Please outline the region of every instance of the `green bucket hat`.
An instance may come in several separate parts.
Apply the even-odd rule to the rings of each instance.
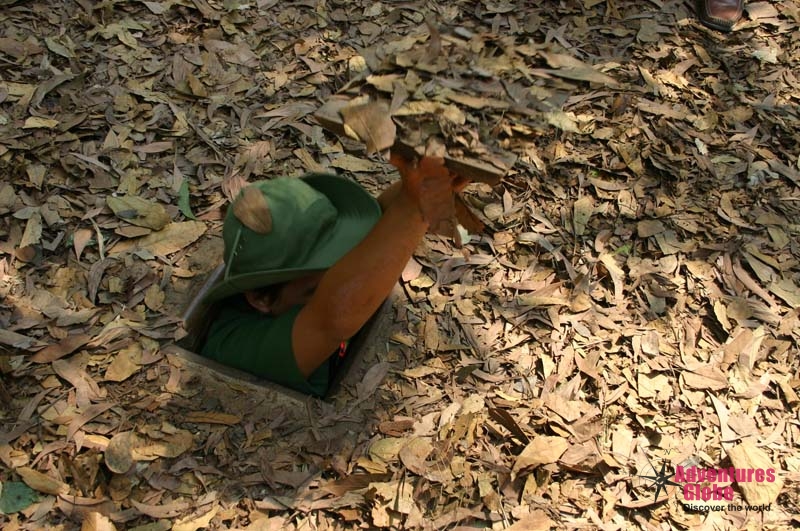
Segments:
[[[252,183],[241,191],[227,212],[223,227],[224,255],[225,268],[221,279],[205,297],[205,302],[212,302],[239,293],[287,281],[318,271],[328,269],[361,241],[369,232],[381,216],[381,209],[376,199],[354,181],[331,174],[310,174],[300,178],[278,178]]]

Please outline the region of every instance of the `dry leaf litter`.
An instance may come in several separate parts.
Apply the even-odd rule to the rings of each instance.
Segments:
[[[735,33],[726,36],[701,27],[683,2],[580,1],[543,3],[498,1],[434,3],[245,0],[91,1],[0,0],[0,415],[0,524],[3,529],[272,530],[379,528],[436,529],[787,529],[798,526],[799,442],[800,175],[798,113],[800,98],[800,4],[794,0],[748,3],[748,14]],[[310,400],[298,408],[275,408],[271,399],[228,381],[215,391],[163,349],[186,334],[176,316],[221,256],[221,219],[227,202],[250,180],[329,169],[349,173],[375,193],[395,178],[386,164],[354,143],[326,132],[312,114],[341,89],[366,83],[382,93],[397,116],[400,134],[418,134],[431,122],[464,152],[491,158],[497,149],[517,157],[501,185],[472,184],[465,199],[486,225],[484,232],[462,234],[463,248],[432,236],[403,274],[392,336],[364,379],[326,403]],[[652,477],[662,465],[775,469],[777,482],[734,485],[734,504],[770,504],[770,511],[696,511],[672,485],[656,500]],[[397,68],[381,75],[387,57]]]

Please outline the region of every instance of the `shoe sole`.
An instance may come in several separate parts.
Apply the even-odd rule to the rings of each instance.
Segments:
[[[705,12],[704,7],[705,0],[696,0],[696,15],[699,21],[710,28],[725,32],[731,32],[735,25],[741,18],[743,14],[743,6],[738,11],[736,19],[731,22],[711,16]]]

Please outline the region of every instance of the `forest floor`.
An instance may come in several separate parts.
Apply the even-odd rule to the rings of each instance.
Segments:
[[[695,20],[689,2],[615,0],[410,2],[233,0],[97,1],[0,0],[0,404],[0,527],[4,529],[160,530],[538,529],[787,529],[800,526],[800,357],[800,1],[750,2],[743,20],[730,35],[706,29]],[[467,187],[466,199],[488,226],[458,250],[446,237],[429,236],[405,271],[392,313],[394,328],[361,381],[344,387],[329,401],[288,402],[253,395],[252,388],[225,380],[216,392],[166,350],[185,335],[179,314],[221,258],[221,220],[236,183],[330,168],[353,177],[375,194],[398,176],[387,163],[321,128],[311,116],[330,96],[385,57],[430,45],[429,21],[449,44],[470,51],[430,75],[455,87],[472,112],[465,124],[519,157],[501,184]],[[528,98],[559,75],[575,86],[541,133],[506,111],[498,100]],[[432,102],[448,121],[446,97],[407,75],[401,90],[409,102]],[[493,99],[468,94],[476,80],[507,88]],[[707,469],[751,470],[749,481],[707,475]]]

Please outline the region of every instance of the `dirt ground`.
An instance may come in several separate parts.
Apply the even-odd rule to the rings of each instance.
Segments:
[[[0,526],[4,530],[310,530],[363,529],[535,530],[554,529],[791,529],[800,525],[800,360],[800,1],[749,2],[745,19],[728,35],[698,25],[689,2],[608,0],[403,2],[234,0],[102,1],[0,1]],[[469,186],[464,199],[487,226],[458,249],[447,237],[429,236],[404,272],[387,327],[342,388],[328,402],[290,395],[199,369],[169,350],[188,333],[179,321],[183,308],[221,258],[221,221],[232,194],[247,181],[328,169],[351,176],[375,194],[398,176],[379,155],[366,156],[362,145],[322,130],[312,113],[336,92],[358,80],[391,99],[396,122],[434,121],[464,150],[500,149],[517,157],[501,184]],[[750,470],[749,480],[719,477],[719,469]]]

